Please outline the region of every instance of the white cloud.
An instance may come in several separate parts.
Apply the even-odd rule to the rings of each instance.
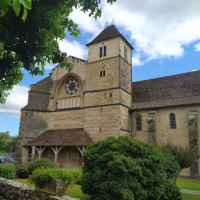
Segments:
[[[200,43],[197,43],[195,46],[195,50],[198,51],[200,51]]]
[[[83,59],[87,59],[87,48],[82,45],[76,41],[72,41],[62,40],[63,41],[59,41],[59,47],[62,52],[66,52],[68,55],[69,56],[73,56]]]
[[[51,70],[57,65],[53,64],[46,63],[45,68],[44,66],[45,70]]]
[[[140,66],[144,65],[144,62],[141,61],[140,54],[134,54],[132,58],[132,63],[133,67]]]
[[[200,39],[200,14],[199,10],[200,6],[200,0],[151,0],[153,1],[145,0],[119,0],[111,6],[104,1],[102,5],[102,17],[95,21],[87,16],[87,14],[81,13],[80,10],[74,12],[74,16],[72,18],[77,20],[76,22],[80,24],[80,28],[89,33],[96,35],[106,22],[111,22],[114,17],[115,24],[122,29],[122,35],[126,32],[130,34],[130,38],[126,38],[134,44],[136,53],[140,52],[147,56],[147,60],[158,59],[168,57],[179,57],[184,55],[184,46],[189,44],[199,39]]]
[[[88,16],[89,14],[89,12],[87,12],[83,13],[80,8],[78,9],[74,9],[73,13],[71,13],[70,17],[73,21],[79,25],[79,29],[80,28],[86,32],[88,32],[94,34],[94,36],[100,33],[102,29],[100,26],[100,23],[96,23],[98,22],[93,18]]]
[[[10,95],[8,96],[5,104],[0,104],[0,113],[2,114],[6,114],[13,117],[18,118],[20,117],[20,112],[21,108],[23,108],[27,103],[28,98],[28,94],[29,88],[28,88],[25,86],[16,85],[10,92]]]

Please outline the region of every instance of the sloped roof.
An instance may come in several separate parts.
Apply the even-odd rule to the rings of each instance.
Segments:
[[[200,71],[191,72],[182,74],[147,80],[132,83],[132,101],[133,109],[155,108],[162,107],[181,105],[185,105],[198,104],[200,103]]]
[[[64,129],[52,130],[48,130],[32,141],[30,141],[25,145],[23,146],[86,146],[90,144],[92,142],[90,138],[83,128],[77,128],[75,129]]]
[[[93,44],[103,41],[113,38],[117,37],[121,37],[131,48],[132,49],[133,49],[132,45],[129,43],[119,31],[116,27],[115,25],[111,25],[111,26],[106,27],[100,34],[89,43],[86,45],[88,46],[92,44]]]

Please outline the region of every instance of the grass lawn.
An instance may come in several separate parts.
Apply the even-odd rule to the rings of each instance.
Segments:
[[[196,190],[200,191],[200,180],[196,180],[183,178],[178,178],[176,183],[179,188],[181,189],[185,189]]]
[[[200,195],[192,194],[188,194],[182,193],[183,200],[200,200]]]
[[[66,194],[71,197],[74,198],[79,198],[81,200],[85,200],[89,199],[89,196],[82,193],[81,188],[81,186],[76,184],[74,184],[72,189],[70,188],[67,189],[67,193]]]
[[[28,181],[28,179],[11,179],[14,181],[19,182],[23,184],[25,184],[30,187],[34,187],[34,184],[30,184]]]

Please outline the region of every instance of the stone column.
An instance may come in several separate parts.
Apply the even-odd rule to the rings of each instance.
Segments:
[[[188,124],[189,138],[189,142],[190,148],[195,154],[196,155],[195,162],[191,165],[190,170],[190,176],[193,178],[197,178],[198,176],[199,171],[198,168],[198,154],[199,150],[198,139],[198,117],[197,112],[193,111],[188,113]]]
[[[153,112],[149,112],[148,117],[148,142],[152,144],[155,144],[156,142],[156,134],[155,119],[156,113],[152,111]]]

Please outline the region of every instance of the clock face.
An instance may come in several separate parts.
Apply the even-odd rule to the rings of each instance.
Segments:
[[[77,92],[79,85],[78,81],[74,78],[70,78],[67,82],[65,88],[67,94],[71,95]]]

